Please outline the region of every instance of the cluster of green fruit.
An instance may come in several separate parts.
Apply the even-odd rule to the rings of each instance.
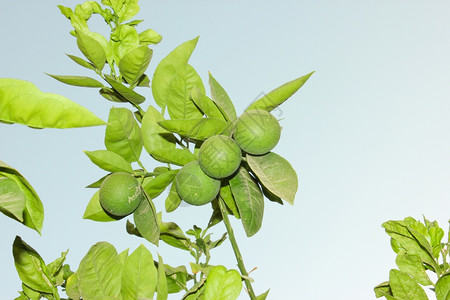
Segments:
[[[232,131],[232,138],[227,135],[216,135],[209,138],[201,145],[198,154],[198,160],[189,163],[182,167],[175,179],[176,189],[181,199],[190,204],[195,205],[203,205],[208,203],[215,199],[219,192],[221,185],[221,179],[227,178],[233,175],[238,169],[242,161],[242,151],[252,155],[261,155],[265,154],[274,148],[277,144],[280,138],[281,128],[277,119],[267,111],[258,109],[245,111],[237,120]]]
[[[281,128],[277,119],[270,113],[264,110],[254,109],[243,113],[236,122],[231,137],[227,135],[215,135],[203,142],[198,153],[198,160],[190,162],[182,167],[175,178],[176,190],[181,199],[192,205],[204,205],[215,199],[219,192],[221,185],[221,179],[230,177],[237,171],[242,162],[242,152],[254,155],[263,155],[273,149],[277,144],[280,138]],[[137,179],[131,174],[123,172],[115,172],[108,176],[101,185],[99,193],[100,203],[104,210],[111,215],[118,217],[126,216],[134,212],[145,197],[144,193]]]

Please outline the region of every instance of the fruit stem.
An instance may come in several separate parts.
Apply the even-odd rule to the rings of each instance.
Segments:
[[[219,195],[219,204],[223,220],[227,230],[229,239],[231,243],[235,256],[237,261],[238,267],[244,279],[245,284],[249,295],[251,300],[257,300],[256,296],[248,276],[248,273],[245,268],[242,255],[241,255],[234,233],[233,229],[231,225],[228,217],[228,213],[223,200]]]

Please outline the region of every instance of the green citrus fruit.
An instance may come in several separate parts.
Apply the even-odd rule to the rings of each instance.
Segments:
[[[234,133],[234,138],[239,147],[244,151],[250,154],[257,155],[261,155],[266,153],[273,149],[277,144],[280,138],[281,132],[281,128],[277,119],[267,111],[258,109],[250,110],[242,114],[237,120]]]
[[[227,136],[221,135],[217,135],[209,138],[201,145],[199,152],[199,162],[200,166],[205,173],[210,176],[219,179],[227,177],[233,174],[238,169],[241,162],[241,156],[242,158],[241,150],[234,140]]]
[[[131,214],[138,207],[140,203],[145,197],[139,184],[138,180],[128,173],[122,172],[118,172],[110,174],[102,183],[99,192],[99,197],[100,203],[104,210],[114,216],[125,216]]]
[[[181,168],[175,179],[176,189],[181,199],[190,204],[195,205],[203,205],[212,201],[218,194],[220,187],[220,181],[209,176],[203,172],[198,162],[196,161],[192,161]]]

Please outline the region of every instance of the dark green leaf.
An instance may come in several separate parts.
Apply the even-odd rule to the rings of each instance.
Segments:
[[[239,171],[228,181],[237,206],[239,211],[240,217],[246,233],[248,237],[252,236],[260,230],[262,224],[264,209],[264,202],[263,195],[258,185],[253,177],[247,172],[245,168],[240,167]]]
[[[46,74],[59,81],[66,84],[75,86],[84,87],[100,88],[104,86],[102,83],[92,78],[84,76],[69,76],[57,75],[47,74],[46,72]]]
[[[193,119],[188,119],[166,120],[158,122],[162,127],[169,131],[171,131],[185,137],[200,140],[205,140],[210,137],[216,135],[223,134],[227,130],[230,125],[228,122],[222,120],[210,118],[197,118]]]
[[[295,92],[299,90],[310,77],[314,72],[308,74],[286,83],[279,87],[273,90],[259,99],[252,103],[246,110],[259,109],[265,110],[269,112],[271,111],[280,105],[293,95]]]
[[[239,212],[232,194],[231,189],[228,183],[226,184],[222,184],[220,191],[220,196],[224,201],[228,209],[232,212],[234,216],[238,219],[240,218]]]
[[[41,92],[34,84],[26,81],[15,79],[0,79],[0,120],[8,122],[23,124],[35,128],[62,128],[85,127],[91,126],[104,125],[105,123],[88,110],[74,102],[62,96],[55,94]]]
[[[233,122],[237,119],[237,116],[235,108],[231,100],[226,92],[220,84],[214,78],[210,72],[209,74],[209,83],[211,90],[211,95],[213,100],[220,109],[228,121]]]
[[[111,151],[105,150],[98,150],[94,151],[83,151],[93,163],[98,166],[104,170],[111,172],[123,172],[132,173],[133,171],[130,163],[126,161],[123,157],[116,153]]]

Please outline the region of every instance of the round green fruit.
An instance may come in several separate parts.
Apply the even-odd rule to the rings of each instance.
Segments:
[[[261,155],[266,153],[273,149],[277,144],[280,138],[281,132],[281,128],[277,119],[267,111],[258,109],[250,110],[242,114],[237,120],[234,133],[234,138],[239,147],[244,151],[250,154],[257,155]]]
[[[203,172],[198,162],[196,161],[192,161],[181,168],[175,179],[176,188],[177,192],[181,199],[190,204],[195,205],[203,205],[212,201],[218,194],[220,187],[220,181],[209,176]]]
[[[135,211],[141,201],[143,201],[145,197],[137,179],[128,173],[122,172],[118,172],[110,174],[102,183],[99,192],[99,197],[100,203],[104,210],[111,215],[120,217],[128,215]]]
[[[210,176],[219,179],[227,177],[233,174],[240,166],[242,155],[241,150],[234,140],[228,136],[220,135],[209,137],[201,146],[199,152],[199,162],[200,166],[205,173]]]

